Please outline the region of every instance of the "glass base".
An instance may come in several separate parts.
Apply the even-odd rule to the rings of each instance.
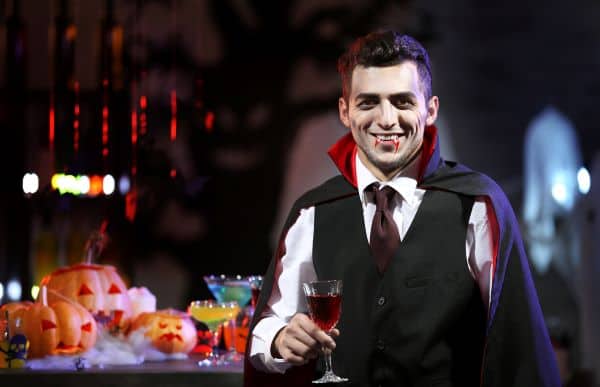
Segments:
[[[203,367],[213,367],[226,365],[230,364],[227,361],[222,358],[218,357],[213,357],[215,358],[208,357],[208,358],[198,361],[198,366]]]
[[[241,354],[237,353],[237,351],[233,350],[229,351],[224,356],[226,361],[233,363],[239,363],[243,362],[244,358],[245,357]]]
[[[340,377],[331,372],[327,372],[320,378],[311,382],[314,384],[335,383],[342,383],[347,382],[350,380],[347,378]]]
[[[203,367],[214,367],[219,366],[228,365],[229,363],[225,357],[217,352],[217,350],[215,349],[205,358],[199,361],[198,362],[198,366]]]

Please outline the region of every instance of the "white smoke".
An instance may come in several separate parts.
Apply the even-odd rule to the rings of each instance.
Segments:
[[[122,335],[115,336],[109,333],[104,329],[98,329],[98,338],[94,347],[86,352],[77,355],[69,356],[50,356],[40,359],[31,359],[27,361],[27,367],[31,369],[56,369],[79,370],[94,367],[104,368],[104,366],[119,365],[136,365],[144,363],[146,361],[161,361],[173,359],[185,359],[189,356],[183,353],[167,354],[159,351],[153,347],[149,339],[145,337],[143,330],[136,330],[126,337]]]

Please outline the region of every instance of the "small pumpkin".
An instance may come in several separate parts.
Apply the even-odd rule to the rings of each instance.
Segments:
[[[61,299],[57,296],[58,300],[48,303],[47,290],[45,286],[40,289],[40,296],[36,303],[11,303],[1,306],[0,312],[9,311],[8,323],[11,334],[24,334],[30,343],[28,357],[33,358],[43,357],[47,355],[70,355],[80,353],[94,346],[97,336],[97,327],[93,316],[81,306],[76,303],[66,299]]]
[[[131,332],[141,329],[145,330],[144,335],[149,338],[153,346],[163,353],[188,353],[197,345],[197,335],[195,325],[186,313],[172,309],[166,309],[153,312],[143,312],[135,319],[131,326]]]
[[[40,284],[56,292],[49,294],[49,300],[53,303],[57,298],[56,294],[64,296],[80,304],[94,315],[110,319],[110,325],[125,330],[129,323],[132,315],[132,306],[125,283],[117,272],[114,266],[88,263],[82,263],[58,269],[44,278]]]

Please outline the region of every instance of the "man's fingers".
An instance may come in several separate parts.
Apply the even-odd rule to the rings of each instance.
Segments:
[[[319,347],[325,347],[333,350],[336,346],[335,342],[331,336],[317,326],[307,315],[303,314],[296,314],[292,320],[294,320],[298,327],[305,331],[307,335],[317,342]],[[339,335],[339,332],[336,328],[337,335]],[[314,344],[312,348],[316,348]]]
[[[281,351],[281,355],[283,359],[291,364],[296,365],[302,365],[306,363],[307,359],[294,353],[288,348],[282,348]]]
[[[282,358],[292,364],[297,365],[305,364],[310,359],[316,358],[322,350],[332,351],[336,346],[332,336],[339,336],[339,330],[333,330],[331,336],[319,328],[307,315],[299,313],[292,318],[286,327],[281,330],[276,337],[274,344],[276,345],[276,353]]]

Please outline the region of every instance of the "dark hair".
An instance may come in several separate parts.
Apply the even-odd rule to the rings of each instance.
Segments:
[[[431,96],[431,74],[429,57],[424,47],[415,39],[410,36],[393,31],[383,31],[381,32],[373,32],[354,41],[349,48],[338,60],[337,67],[342,79],[343,94],[344,98],[348,98],[352,79],[352,72],[357,65],[368,67],[374,66],[379,67],[392,66],[408,60],[416,63],[422,90],[427,101]]]

